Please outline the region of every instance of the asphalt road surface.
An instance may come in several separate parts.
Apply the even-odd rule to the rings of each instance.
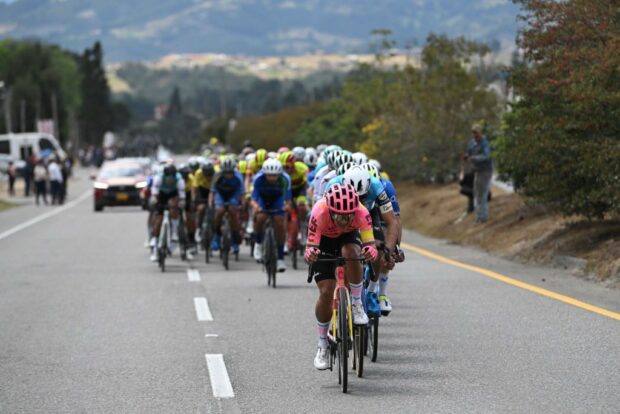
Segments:
[[[528,267],[491,257],[486,254],[407,233],[406,242],[443,256],[521,280],[520,286],[426,255],[407,251],[407,262],[394,270],[389,291],[395,311],[381,322],[378,363],[367,362],[365,378],[350,377],[349,394],[343,395],[338,386],[336,372],[317,372],[312,365],[316,347],[314,306],[316,286],[306,284],[306,272],[290,270],[278,276],[278,289],[267,288],[265,273],[250,259],[247,247],[227,273],[217,260],[207,266],[201,257],[190,263],[172,257],[164,274],[150,261],[144,248],[146,215],[138,208],[112,208],[94,214],[86,171],[71,183],[69,202],[64,208],[25,206],[0,213],[0,413],[311,413],[328,412],[437,413],[620,413],[620,293],[565,275],[562,271]],[[543,294],[531,290],[545,287]]]

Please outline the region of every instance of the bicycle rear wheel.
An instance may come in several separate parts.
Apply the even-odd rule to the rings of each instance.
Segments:
[[[348,307],[347,295],[345,289],[339,289],[338,323],[337,330],[339,361],[339,377],[341,377],[341,388],[343,393],[346,393],[348,389],[348,363],[349,341]]]
[[[370,342],[369,347],[368,347],[371,353],[371,361],[376,362],[378,350],[378,343],[379,321],[379,316],[369,316],[370,322],[369,320],[368,332],[367,337]]]
[[[160,238],[162,241],[161,246],[159,242],[157,247],[158,251],[158,260],[161,271],[165,273],[165,261],[168,249],[168,243],[167,245],[168,235],[168,224],[165,222],[162,226]]]
[[[364,362],[364,352],[365,348],[366,336],[367,335],[365,326],[354,326],[354,346],[353,365],[353,369],[357,371],[357,376],[361,378],[363,376]]]
[[[268,274],[268,285],[271,285],[274,289],[276,286],[277,260],[277,248],[275,236],[274,231],[272,227],[267,227],[265,234],[265,239],[264,243],[265,253],[264,259],[265,265],[266,270]]]

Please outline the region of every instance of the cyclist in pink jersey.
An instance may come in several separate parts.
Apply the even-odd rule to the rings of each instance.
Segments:
[[[314,263],[324,254],[355,259],[362,253],[367,261],[376,262],[378,255],[374,240],[371,217],[367,209],[360,203],[355,190],[351,185],[334,184],[313,208],[309,222],[305,256],[305,260],[311,265],[311,270],[319,290],[319,297],[316,304],[315,313],[317,319],[319,340],[314,365],[319,371],[329,368],[329,357],[327,333],[332,314],[331,305],[336,282],[335,277],[335,263],[322,262]],[[363,271],[361,263],[357,261],[346,262],[346,274],[351,293],[353,324],[364,325],[368,323],[368,318],[364,310],[361,299],[363,279]]]

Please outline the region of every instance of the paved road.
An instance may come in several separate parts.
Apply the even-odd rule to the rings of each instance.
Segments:
[[[620,322],[613,319],[410,252],[407,264],[394,272],[390,289],[396,312],[382,320],[379,362],[368,365],[366,379],[351,378],[349,395],[340,393],[334,373],[315,371],[311,364],[315,351],[314,286],[305,283],[305,271],[290,271],[280,277],[278,290],[266,287],[266,279],[245,251],[240,262],[231,264],[231,271],[225,273],[218,263],[207,265],[199,260],[189,264],[173,258],[165,274],[149,261],[143,247],[145,214],[134,208],[111,209],[94,214],[90,198],[84,198],[59,213],[6,236],[6,231],[52,209],[27,206],[0,213],[0,412],[5,413],[128,413],[160,412],[241,413],[395,412],[452,413],[618,413],[620,405]],[[620,294],[546,269],[526,267],[408,233],[407,241],[444,255],[510,275],[619,313]],[[208,370],[205,355],[222,355],[235,397],[222,399],[214,397],[212,385],[221,378],[213,365]],[[213,321],[198,321],[195,298],[206,298]],[[78,199],[90,186],[85,174],[72,185],[72,199]]]

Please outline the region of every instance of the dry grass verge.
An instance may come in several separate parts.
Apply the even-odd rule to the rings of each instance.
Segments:
[[[528,205],[518,194],[508,194],[497,188],[493,188],[493,199],[490,205],[490,220],[484,225],[475,224],[473,215],[462,218],[468,200],[460,194],[458,185],[436,185],[420,186],[409,183],[401,183],[397,185],[403,216],[403,225],[428,236],[450,240],[459,244],[475,246],[501,256],[526,262],[564,266],[578,275],[599,281],[613,287],[620,288],[620,221],[591,221],[567,218],[550,213],[540,206]]]

